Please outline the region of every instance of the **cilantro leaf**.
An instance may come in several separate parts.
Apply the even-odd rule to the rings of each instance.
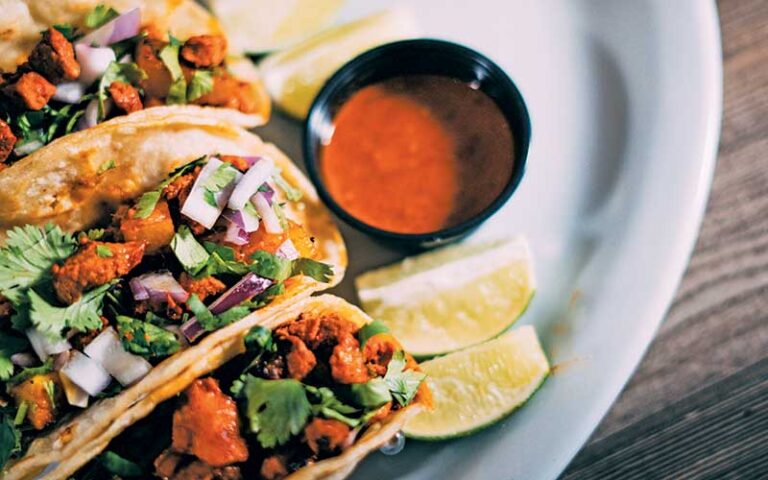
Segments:
[[[179,54],[181,45],[179,41],[171,36],[170,43],[161,49],[159,56],[170,73],[172,81],[167,97],[167,104],[182,104],[186,103],[187,97],[187,83],[183,74],[179,61]]]
[[[3,471],[3,468],[10,458],[12,454],[21,450],[21,434],[14,424],[12,419],[7,415],[3,415],[0,419],[0,471]]]
[[[49,373],[53,371],[53,358],[49,358],[46,362],[41,365],[33,367],[26,367],[20,372],[9,379],[7,384],[12,386],[23,382],[32,377]]]
[[[286,443],[292,435],[296,435],[300,433],[311,415],[311,407],[303,386],[299,381],[293,379],[275,380],[264,380],[248,374],[244,381],[244,385],[238,396],[246,399],[245,415],[248,420],[248,427],[251,432],[257,434],[257,439],[263,448],[272,448]]]
[[[7,234],[6,245],[0,251],[0,292],[16,306],[26,302],[26,291],[30,288],[51,279],[50,269],[54,264],[67,258],[74,253],[78,243],[73,236],[65,233],[58,227],[50,223],[44,227],[38,227],[29,225],[12,229]]]
[[[107,98],[107,91],[111,84],[116,81],[120,81],[135,85],[147,78],[147,73],[136,64],[132,62],[126,63],[120,63],[114,61],[109,64],[99,81],[96,95],[99,102],[98,121],[103,120],[106,114],[104,101],[105,102]]]
[[[170,245],[171,248],[177,258],[186,271],[193,276],[197,274],[205,267],[209,260],[210,255],[206,250],[194,237],[190,229],[186,226],[182,225],[172,239]]]
[[[107,451],[97,457],[97,458],[102,467],[110,473],[119,477],[137,477],[142,476],[144,472],[138,464],[123,457],[112,451]]]
[[[190,102],[194,101],[213,90],[213,77],[212,72],[204,70],[196,70],[191,80],[187,89],[187,101]]]
[[[67,40],[71,42],[77,37],[76,28],[72,24],[66,23],[59,24],[53,24],[53,28],[59,31]]]
[[[113,253],[110,248],[106,245],[99,244],[96,248],[96,252],[99,257],[104,258],[109,258],[113,256]]]
[[[101,4],[96,6],[86,17],[84,22],[86,27],[93,29],[100,27],[113,19],[119,16],[119,12],[109,6]]]
[[[352,428],[357,427],[361,422],[360,418],[349,417],[352,414],[360,413],[359,409],[345,404],[336,397],[332,390],[326,387],[314,387],[306,384],[304,387],[309,394],[312,412],[313,416],[322,416],[326,418],[338,420],[346,424]]]
[[[364,326],[358,331],[357,336],[361,349],[369,339],[375,335],[382,333],[387,333],[391,330],[382,322],[378,320],[374,320],[374,321]]]
[[[58,307],[50,304],[33,289],[28,292],[30,303],[29,317],[32,324],[41,332],[52,338],[61,338],[63,329],[72,329],[80,332],[99,328],[102,324],[101,317],[104,296],[112,284],[105,284],[85,293],[80,300],[71,305],[64,307]]]
[[[98,229],[90,229],[86,232],[84,232],[85,235],[88,239],[93,240],[100,240],[105,236],[106,232],[106,230],[102,228]]]
[[[310,277],[319,282],[328,283],[331,279],[333,275],[333,270],[331,266],[327,264],[308,258],[299,258],[292,261],[292,276],[299,275],[304,275]]]
[[[170,331],[152,324],[148,322],[125,316],[117,316],[117,329],[123,345],[125,349],[132,353],[147,357],[163,357],[168,356],[180,350],[181,346],[176,336]]]
[[[350,388],[352,395],[357,405],[367,408],[376,408],[380,407],[388,402],[392,401],[392,396],[387,382],[381,378],[375,378],[363,383],[353,384]]]
[[[245,307],[236,306],[218,315],[214,315],[203,303],[196,294],[192,294],[187,301],[187,305],[205,331],[215,331],[244,317],[250,313],[249,309]]]
[[[13,373],[14,367],[10,357],[15,354],[26,350],[28,343],[27,338],[19,337],[5,333],[0,333],[0,380],[8,380]]]
[[[397,351],[393,356],[388,365],[384,380],[388,386],[390,391],[395,399],[400,405],[405,406],[409,404],[413,399],[418,389],[422,382],[427,376],[423,373],[411,370],[405,371],[406,362],[403,351]]]
[[[236,179],[238,172],[229,162],[224,162],[218,166],[210,176],[203,182],[202,187],[208,192],[212,194],[220,192]],[[216,206],[215,198],[212,206]]]
[[[244,338],[244,342],[248,351],[256,351],[260,352],[267,351],[274,351],[275,347],[272,336],[272,332],[269,328],[261,326],[256,326],[251,329]]]
[[[276,186],[282,190],[285,194],[287,199],[290,201],[299,201],[302,197],[302,192],[297,188],[291,185],[282,175],[280,171],[278,171],[272,176],[273,182],[274,180]]]
[[[149,217],[154,210],[159,200],[164,189],[173,182],[182,176],[188,173],[198,166],[205,162],[206,155],[177,168],[155,189],[144,193],[139,199],[136,205],[136,211],[133,218],[143,219]]]
[[[249,272],[249,266],[236,260],[235,251],[230,247],[224,246],[211,242],[205,242],[204,247],[210,255],[207,263],[197,277],[203,277],[222,274],[229,275],[241,276]]]
[[[100,175],[104,173],[109,170],[116,168],[116,163],[114,159],[110,159],[102,163],[97,170],[97,175]]]
[[[277,282],[281,282],[290,277],[292,273],[292,261],[278,256],[262,250],[258,250],[252,254],[251,258],[253,262],[250,268],[252,272],[259,276],[273,280]]]
[[[208,189],[204,189],[203,192],[203,198],[206,203],[207,204],[215,208],[218,208],[218,204],[214,193]]]

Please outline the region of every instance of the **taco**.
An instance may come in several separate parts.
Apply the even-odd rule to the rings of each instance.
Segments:
[[[227,41],[216,20],[193,0],[62,0],[3,0],[0,33],[0,168],[7,168],[22,158],[63,136],[92,127],[107,120],[157,106],[192,104],[240,112],[238,121],[252,127],[266,123],[270,113],[270,100],[254,69],[248,61],[227,56]]]
[[[344,272],[346,253],[340,236],[310,184],[283,153],[252,134],[216,116],[199,114],[200,106],[151,108],[68,136],[28,156],[0,174],[0,234],[6,239],[0,253],[0,462],[5,465],[4,479],[33,478],[49,464],[82,451],[108,427],[120,427],[119,417],[182,372],[187,362],[197,359],[194,345],[244,321],[256,322],[298,298],[338,283]]]
[[[50,478],[96,479],[112,476],[177,479],[199,478],[220,479],[329,479],[346,477],[363,458],[393,438],[408,418],[431,405],[431,395],[416,362],[382,324],[374,322],[356,307],[333,295],[306,298],[265,320],[251,317],[210,337],[195,348],[196,357],[180,375],[166,376],[167,383],[123,414],[119,427],[110,429],[79,452],[65,457],[49,471]]]

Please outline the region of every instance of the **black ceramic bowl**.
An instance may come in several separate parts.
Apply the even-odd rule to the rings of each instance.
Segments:
[[[421,249],[430,248],[457,240],[471,232],[503,206],[517,188],[524,174],[531,133],[530,118],[524,101],[517,87],[500,67],[483,55],[469,48],[450,42],[431,39],[416,39],[387,44],[367,52],[348,62],[328,80],[312,104],[305,125],[303,143],[303,151],[308,172],[322,199],[336,215],[352,226],[372,236],[398,246]],[[478,214],[456,225],[433,232],[414,234],[399,233],[383,230],[365,223],[352,216],[334,200],[326,188],[320,170],[320,152],[323,142],[333,130],[333,120],[342,105],[359,89],[388,79],[408,75],[436,75],[450,77],[476,86],[496,103],[509,124],[514,144],[514,153],[512,173],[506,186],[496,198]]]

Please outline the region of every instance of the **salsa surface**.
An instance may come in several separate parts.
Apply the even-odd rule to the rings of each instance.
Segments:
[[[323,145],[320,161],[321,174],[330,194],[339,205],[358,220],[383,230],[399,233],[427,233],[456,225],[479,213],[500,195],[511,175],[513,164],[513,140],[506,119],[495,103],[487,95],[465,83],[447,77],[428,75],[416,75],[390,79],[361,89],[352,95],[335,116],[333,134]]]

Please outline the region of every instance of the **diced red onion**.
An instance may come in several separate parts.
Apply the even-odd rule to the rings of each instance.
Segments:
[[[275,194],[275,190],[268,182],[261,187],[261,192],[267,200],[271,206],[272,202],[273,204],[273,199]]]
[[[205,333],[205,330],[195,317],[194,317],[181,325],[180,330],[186,339],[190,342],[194,342],[198,338]]]
[[[257,295],[262,293],[273,284],[273,281],[259,276],[252,273],[247,273],[244,277],[209,306],[209,310],[216,315],[224,312]]]
[[[152,368],[151,364],[141,356],[135,355],[125,350],[114,328],[110,327],[101,332],[98,336],[85,347],[84,352],[87,356],[99,362],[109,374],[116,378],[121,385],[128,386],[143,378]]]
[[[245,174],[242,179],[238,182],[229,199],[228,206],[230,209],[239,210],[243,208],[250,198],[259,188],[263,184],[271,177],[274,172],[274,163],[270,158],[263,157],[256,162]]]
[[[259,218],[253,215],[244,210],[239,210],[235,211],[231,210],[225,210],[223,217],[230,222],[237,224],[244,232],[249,233],[258,230],[259,224]]]
[[[293,260],[300,257],[299,253],[292,241],[289,239],[282,243],[276,252],[277,256],[285,258],[289,260]]]
[[[261,156],[246,156],[242,157],[246,162],[249,168],[253,166],[258,161],[264,157]]]
[[[67,375],[60,373],[59,377],[68,403],[73,406],[81,408],[87,408],[89,397],[88,393],[75,384]]]
[[[216,206],[210,205],[205,199],[205,189],[203,186],[210,176],[221,166],[223,162],[217,158],[211,157],[203,168],[198,176],[188,197],[181,209],[181,213],[187,217],[199,223],[208,229],[212,228],[224,209],[235,186],[242,176],[240,172],[237,173],[234,181],[220,191],[214,194]]]
[[[92,127],[98,124],[99,118],[99,107],[98,100],[95,99],[90,101],[86,107],[84,114],[78,121],[76,125],[76,130],[84,130]],[[110,113],[113,103],[111,99],[107,99],[104,103],[104,113],[105,117]]]
[[[139,7],[124,13],[88,34],[75,43],[90,46],[105,47],[134,36],[139,33],[141,21],[141,15]]]
[[[44,334],[33,328],[29,328],[25,332],[33,349],[41,361],[45,362],[49,357],[49,356],[65,352],[72,348],[71,344],[67,340],[52,341]]]
[[[68,362],[61,370],[73,383],[92,396],[96,396],[108,387],[111,381],[111,377],[99,362],[76,350],[73,350]]]
[[[79,82],[74,81],[70,82],[61,83],[56,86],[56,91],[52,99],[70,104],[78,103],[85,93],[85,87]]]
[[[92,84],[103,75],[111,63],[116,61],[115,53],[111,48],[105,47],[92,47],[85,44],[75,45],[76,58],[81,68],[81,72],[78,81],[82,84],[87,87]]]
[[[169,294],[173,300],[180,303],[188,301],[189,293],[180,285],[170,272],[165,271],[161,272],[148,273],[132,279],[129,283],[135,301],[149,300],[155,302],[166,302]]]
[[[264,226],[267,232],[273,234],[278,234],[283,232],[283,230],[277,215],[268,201],[262,192],[258,192],[251,199],[264,224]]]
[[[54,371],[60,371],[68,362],[71,356],[71,352],[75,350],[71,349],[67,351],[54,355],[53,367]]]
[[[36,363],[36,359],[33,355],[29,353],[24,352],[22,353],[18,353],[11,355],[10,359],[13,364],[17,366],[24,367],[31,367]]]
[[[229,222],[225,235],[224,239],[226,242],[241,246],[247,244],[249,240],[249,235],[235,222]]]

